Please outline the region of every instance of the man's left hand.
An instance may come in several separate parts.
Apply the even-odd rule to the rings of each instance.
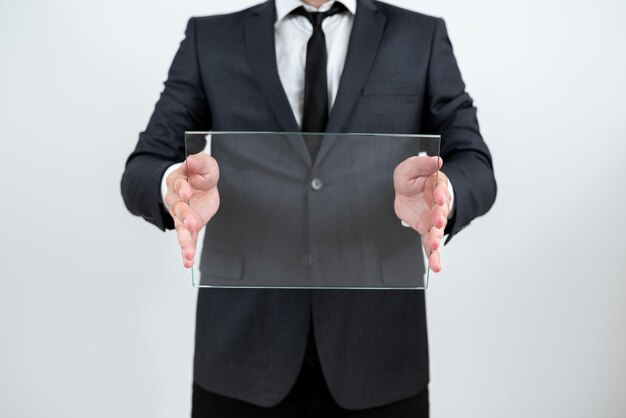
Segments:
[[[442,167],[443,161],[437,157],[419,157],[415,156],[407,159],[399,164],[394,171],[395,200],[394,205],[396,215],[403,221],[420,234],[425,251],[428,256],[430,269],[434,272],[441,272],[441,266],[439,250],[440,242],[447,224],[451,198],[448,188],[448,180],[444,173],[438,170]]]

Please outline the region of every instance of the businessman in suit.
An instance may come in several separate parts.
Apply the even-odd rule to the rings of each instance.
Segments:
[[[244,179],[265,178],[263,187],[242,187],[244,177],[228,162],[203,154],[190,157],[188,166],[175,164],[184,159],[184,130],[243,131],[429,133],[442,134],[441,159],[410,156],[391,168],[390,191],[378,185],[364,185],[381,198],[354,202],[365,222],[376,245],[356,245],[355,254],[377,265],[371,272],[385,280],[412,274],[419,268],[420,245],[430,254],[429,265],[433,271],[440,271],[440,239],[446,232],[449,239],[492,206],[496,192],[490,153],[479,132],[475,107],[467,94],[442,20],[370,0],[272,0],[236,13],[191,19],[153,114],[128,162],[122,180],[122,193],[128,209],[162,229],[176,228],[184,266],[218,260],[224,274],[237,279],[252,269],[261,274],[280,268],[299,275],[339,274],[330,264],[334,250],[347,251],[343,241],[326,248],[315,232],[324,227],[324,209],[336,183],[325,185],[349,155],[331,139],[293,138],[270,149],[245,154],[252,174]],[[376,291],[200,289],[198,295],[192,416],[397,416],[428,416],[428,355],[424,295],[422,291]],[[289,231],[293,239],[273,249],[281,260],[260,259],[247,250],[255,240],[272,240],[260,233],[259,222]],[[269,190],[279,190],[290,200],[283,212],[263,211],[263,219],[248,215],[240,208],[268,206]],[[207,228],[202,255],[195,252],[198,231]],[[345,233],[348,238],[361,237],[358,225]],[[189,198],[199,203],[187,206]]]

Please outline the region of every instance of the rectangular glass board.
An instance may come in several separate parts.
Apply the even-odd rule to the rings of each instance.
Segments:
[[[210,154],[218,163],[220,175],[218,185],[220,208],[200,234],[192,273],[192,284],[199,287],[358,289],[424,289],[428,287],[429,271],[419,233],[402,223],[395,213],[393,174],[398,164],[412,156],[439,156],[440,135],[421,135],[329,133],[318,134],[270,132],[185,132],[186,157],[203,152]],[[317,141],[319,148],[314,161],[307,146],[307,141]],[[192,198],[188,203],[192,206],[200,204]]]

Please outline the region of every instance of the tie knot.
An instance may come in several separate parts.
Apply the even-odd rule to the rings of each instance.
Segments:
[[[336,1],[329,10],[325,12],[309,12],[302,6],[295,9],[290,14],[295,14],[303,16],[307,18],[311,23],[315,27],[320,28],[324,19],[327,17],[343,12],[347,10],[344,5]]]

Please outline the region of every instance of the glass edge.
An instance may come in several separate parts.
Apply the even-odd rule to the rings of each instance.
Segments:
[[[222,285],[199,285],[194,282],[192,287],[199,288],[207,288],[230,289],[287,289],[318,290],[428,290],[428,282],[422,287],[358,287],[354,286],[350,287],[340,286],[329,286],[325,287],[307,286],[238,286],[234,285],[230,286]]]
[[[321,132],[283,132],[261,131],[185,131],[185,135],[195,135],[222,134],[226,135],[243,134],[274,135],[322,135],[345,136],[380,136],[424,138],[441,139],[441,135],[427,134],[404,134],[382,133],[367,133],[351,132],[347,133]]]
[[[197,289],[246,289],[289,290],[299,290],[297,289],[306,290],[428,290],[428,285],[421,287],[342,287],[338,286],[332,287],[321,287],[299,286],[282,286],[278,287],[262,286],[225,286],[203,285],[198,285],[194,283],[193,287]]]

